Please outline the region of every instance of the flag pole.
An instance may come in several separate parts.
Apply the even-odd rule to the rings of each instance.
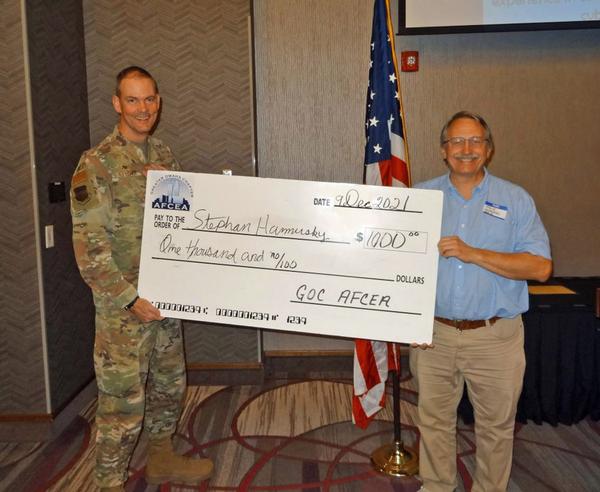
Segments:
[[[408,139],[406,129],[406,124],[404,116],[404,110],[402,94],[400,84],[400,80],[395,45],[393,25],[391,18],[389,0],[385,0],[387,12],[387,28],[390,35],[390,40],[392,59],[395,72],[398,76],[395,82],[397,93],[398,91],[398,98],[399,112],[401,117],[402,131],[404,136],[403,141],[405,156],[405,160],[407,168],[407,175],[408,181],[406,184],[408,187],[412,187],[410,167],[410,161],[408,143]]]
[[[393,443],[384,445],[375,450],[370,457],[373,468],[377,471],[387,475],[398,476],[411,476],[418,473],[418,458],[414,450],[404,446],[401,436],[400,387],[399,383],[401,370],[401,362],[399,352],[399,347],[395,347],[399,353],[393,352],[396,359],[396,370],[390,371],[392,378],[394,433],[394,439]]]
[[[395,48],[393,26],[390,13],[390,0],[375,0],[374,9],[366,111],[365,183],[392,186],[402,185],[410,188],[411,182],[407,141]],[[353,400],[353,416],[356,422],[362,421],[366,426],[369,420],[385,403],[385,385],[381,399],[376,406],[366,397],[366,405],[359,396],[374,390],[381,391],[381,383],[386,381],[388,371],[392,373],[394,429],[394,442],[383,446],[371,453],[371,462],[374,469],[385,474],[396,476],[415,475],[418,471],[418,459],[415,452],[404,447],[401,436],[400,401],[400,347],[391,343],[373,342],[365,351],[361,341],[357,341],[355,348],[355,396]],[[388,354],[384,374],[381,357],[384,353]],[[358,411],[354,414],[354,406],[356,399]],[[364,370],[372,377],[365,378]]]

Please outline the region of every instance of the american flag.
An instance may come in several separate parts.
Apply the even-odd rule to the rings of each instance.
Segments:
[[[385,386],[389,370],[400,370],[400,353],[399,346],[394,343],[358,339],[355,341],[353,378],[354,382],[354,393],[352,399],[352,412],[353,422],[360,428],[366,428],[376,413],[384,407],[386,398]]]
[[[397,65],[395,57],[394,37],[390,13],[389,0],[375,0],[371,44],[369,78],[366,105],[365,185],[410,186],[410,177],[404,133]],[[374,414],[385,406],[385,385],[389,370],[399,370],[399,347],[390,343],[366,340],[356,340],[354,354],[354,393],[352,405],[353,420],[360,428],[366,428]]]
[[[366,101],[365,183],[372,185],[399,186],[410,186],[410,175],[407,163],[397,66],[395,56],[394,37],[389,10],[389,0],[375,0],[370,54],[369,84]]]

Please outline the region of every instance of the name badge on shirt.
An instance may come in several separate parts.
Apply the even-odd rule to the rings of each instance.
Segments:
[[[494,217],[504,220],[506,217],[508,212],[508,208],[506,206],[492,203],[493,202],[486,201],[483,207],[483,212]]]

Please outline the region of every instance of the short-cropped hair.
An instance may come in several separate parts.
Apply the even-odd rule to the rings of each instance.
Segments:
[[[116,79],[115,95],[120,98],[120,84],[122,80],[130,75],[134,74],[138,74],[143,77],[148,78],[152,81],[155,89],[155,92],[158,93],[158,86],[154,78],[148,71],[141,67],[132,65],[123,69],[117,74]]]

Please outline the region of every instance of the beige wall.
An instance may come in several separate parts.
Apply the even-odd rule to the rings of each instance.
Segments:
[[[490,171],[522,185],[533,195],[551,238],[556,276],[600,276],[600,222],[598,218],[600,187],[600,139],[597,135],[600,128],[600,30],[567,31],[418,36],[396,38],[397,51],[408,49],[421,52],[421,71],[401,75],[413,181],[428,179],[445,171],[439,154],[438,133],[445,120],[457,110],[468,109],[482,113],[491,125],[497,142],[497,151]],[[363,127],[372,3],[362,0],[255,0],[257,125],[258,139],[258,172],[260,176],[315,180],[362,182]]]
[[[443,171],[438,148],[439,130],[446,118],[459,109],[469,109],[483,114],[492,128],[496,143],[496,152],[490,167],[491,172],[522,185],[534,198],[550,236],[557,276],[585,276],[600,275],[600,141],[598,135],[600,125],[600,30],[472,34],[404,37],[397,39],[397,49],[420,50],[422,69],[416,73],[406,73],[401,77],[414,181],[427,179]]]
[[[364,133],[363,124],[369,50],[371,6],[366,0],[254,0],[254,6],[256,75],[258,172],[260,176],[282,178],[338,182],[362,182],[362,158]]]

